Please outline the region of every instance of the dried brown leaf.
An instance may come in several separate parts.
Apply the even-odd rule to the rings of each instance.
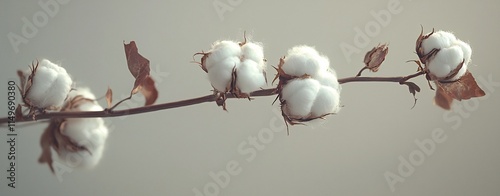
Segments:
[[[145,105],[146,106],[154,104],[158,97],[158,92],[155,86],[155,81],[149,76],[147,76],[143,81],[143,82],[140,86],[140,91],[144,96],[146,100]]]
[[[434,102],[439,106],[444,109],[449,110],[451,109],[451,105],[453,100],[449,95],[443,88],[441,85],[437,85],[437,87],[436,94],[434,98]]]
[[[137,93],[139,89],[138,88],[143,82],[150,74],[150,64],[149,60],[142,56],[142,55],[138,53],[138,49],[135,42],[131,41],[128,45],[124,43],[125,52],[127,60],[128,67],[130,72],[134,77],[137,80],[135,80],[133,89],[131,94],[133,94]]]
[[[108,88],[105,96],[106,98],[108,108],[110,108],[112,105],[112,99],[113,95],[112,90],[109,86]]]
[[[472,74],[468,71],[459,80],[452,82],[443,82],[435,81],[437,88],[435,99],[435,103],[444,109],[450,110],[453,99],[460,101],[469,99],[477,97],[481,97],[485,95],[485,92],[479,87]]]
[[[414,105],[411,107],[414,108],[417,102],[416,93],[421,91],[420,87],[418,85],[412,82],[403,82],[405,83],[401,83],[408,86],[409,90],[409,92],[413,95],[414,101]]]
[[[54,133],[60,126],[60,121],[56,120],[52,119],[54,120],[51,120],[47,128],[46,128],[41,136],[40,143],[42,149],[42,153],[38,160],[39,163],[47,163],[52,173],[54,173],[54,169],[52,165],[53,161],[52,159],[51,148],[55,143],[55,140]]]
[[[20,120],[24,119],[24,116],[22,110],[22,105],[20,104],[18,104],[17,108],[16,106],[15,114],[15,118]]]

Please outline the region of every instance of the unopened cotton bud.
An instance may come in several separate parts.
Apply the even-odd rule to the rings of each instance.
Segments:
[[[25,71],[25,77],[28,81],[31,74],[32,78],[31,86],[24,87],[25,93],[25,99],[28,103],[26,104],[36,107],[44,109],[56,109],[60,107],[63,103],[71,89],[72,85],[72,80],[64,68],[58,65],[53,63],[46,59],[44,59],[33,66],[33,71],[29,70]]]

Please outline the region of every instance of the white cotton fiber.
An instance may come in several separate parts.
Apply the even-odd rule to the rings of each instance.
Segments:
[[[341,87],[338,81],[338,79],[335,72],[330,70],[322,72],[315,77],[322,85],[330,87],[337,90],[339,92],[341,91]]]
[[[453,43],[457,40],[455,36],[452,33],[444,31],[436,31],[438,32],[434,32],[431,36],[424,40],[423,39],[422,45],[424,49],[424,53],[428,53],[433,49],[447,48],[453,45]]]
[[[102,157],[105,146],[104,148],[104,144],[103,146],[98,146],[95,148],[91,150],[92,154],[91,155],[88,151],[84,151],[72,152],[66,150],[62,150],[58,153],[59,161],[60,161],[64,164],[72,168],[86,169],[90,169],[96,166],[99,162]]]
[[[208,77],[213,87],[217,90],[221,92],[226,92],[226,89],[229,88],[230,84],[232,80],[232,76],[233,68],[238,67],[240,63],[240,59],[237,57],[228,57],[219,63],[209,69],[208,70]]]
[[[241,53],[241,48],[238,43],[231,41],[225,40],[223,41],[218,41],[213,44],[212,49],[208,52],[210,53],[206,61],[206,68],[209,69],[213,66],[219,63],[225,59],[229,57],[236,57],[240,55]]]
[[[447,48],[442,48],[436,55],[428,64],[428,68],[430,72],[434,74],[436,76],[442,78],[446,77],[452,71],[463,61],[463,53],[460,47],[458,46],[455,46]],[[461,68],[465,71],[466,69]]]
[[[58,152],[60,159],[70,166],[81,168],[90,168],[96,165],[99,161],[101,157],[109,131],[102,118],[67,118],[65,121],[65,125],[61,133],[69,137],[71,141],[79,146],[83,147],[87,149],[75,152],[68,151],[65,147],[60,148]],[[95,95],[91,93],[88,88],[78,88],[70,93],[67,105],[71,105],[75,106],[67,109],[70,111],[102,111],[103,109],[95,100]],[[71,159],[71,163],[67,161]],[[87,99],[81,99],[82,97]]]
[[[306,74],[314,77],[319,73],[328,69],[329,65],[329,61],[327,57],[319,55],[319,54],[314,48],[307,46],[296,46],[288,51],[288,55],[285,57],[284,62],[282,69],[286,74],[299,77]]]
[[[26,97],[29,101],[31,105],[40,108],[57,108],[61,106],[66,98],[71,89],[72,83],[72,79],[68,74],[65,69],[56,64],[53,63],[46,59],[43,59],[39,64],[34,75],[32,84]],[[25,71],[26,79],[31,74],[30,70]]]
[[[242,53],[242,59],[247,59],[251,60],[255,62],[259,65],[261,70],[265,69],[264,68],[263,66],[266,65],[262,62],[264,61],[264,57],[263,48],[260,43],[247,42],[241,47]]]
[[[466,43],[460,40],[459,39],[456,43],[455,41],[455,45],[459,46],[462,49],[464,61],[464,66],[467,66],[471,60],[472,50],[469,44]]]
[[[452,33],[443,31],[437,31],[422,41],[422,46],[426,55],[433,49],[439,49],[435,56],[430,58],[426,64],[427,68],[432,75],[436,76],[438,80],[444,80],[448,77],[453,74],[455,69],[463,62],[463,66],[462,67],[455,76],[448,79],[449,81],[453,81],[457,80],[465,74],[468,66],[471,60],[472,50],[470,45],[456,38]]]
[[[304,118],[308,118],[311,113],[311,108],[319,90],[321,85],[318,81],[310,78],[303,79],[297,78],[290,81],[284,86],[281,92],[281,99],[285,100],[285,104],[286,108],[284,112],[290,117],[299,119]]]
[[[313,117],[318,117],[322,116],[326,114],[337,113],[340,109],[340,97],[339,92],[335,89],[330,87],[324,86],[322,86],[319,90],[315,100],[311,109],[311,113]]]
[[[248,93],[261,89],[261,87],[265,86],[266,82],[266,80],[261,68],[258,63],[250,59],[245,59],[240,65],[237,69],[236,71],[237,75],[237,79],[236,84],[242,93]]]
[[[236,71],[237,77],[235,83],[237,88],[243,93],[249,94],[251,92],[261,89],[266,83],[266,79],[264,73],[266,69],[266,65],[264,61],[263,47],[260,43],[248,42],[242,44],[232,41],[225,40],[215,42],[208,54],[205,64],[208,73],[208,77],[212,86],[219,92],[227,92],[234,89],[229,89],[233,78],[233,71]]]

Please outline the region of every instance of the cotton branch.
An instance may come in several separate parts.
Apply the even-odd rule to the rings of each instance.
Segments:
[[[70,112],[47,112],[34,115],[25,115],[21,118],[16,118],[16,123],[23,122],[27,122],[45,119],[58,118],[81,118],[104,117],[114,117],[145,113],[182,107],[200,104],[210,102],[216,102],[217,96],[215,95],[207,95],[205,96],[178,101],[152,105],[120,110],[113,110],[105,109],[102,111]],[[353,82],[392,82],[402,84],[402,85],[409,80],[424,74],[424,72],[419,72],[407,76],[391,77],[352,77],[342,78],[337,81],[342,84]],[[278,95],[275,88],[269,88],[255,91],[249,94],[252,97],[261,97]],[[9,122],[9,118],[0,118],[0,124],[4,124]],[[228,93],[226,98],[237,98],[232,94]]]

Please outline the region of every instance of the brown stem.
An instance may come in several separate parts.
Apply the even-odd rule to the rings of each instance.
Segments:
[[[207,102],[212,102],[216,101],[216,95],[207,95],[201,97],[178,101],[153,105],[121,110],[114,110],[106,109],[102,111],[69,112],[47,112],[38,114],[34,117],[30,115],[26,115],[21,119],[16,119],[15,123],[21,122],[25,122],[37,120],[56,118],[80,118],[103,117],[113,117],[129,115],[152,112],[154,111],[170,109],[199,104]],[[402,84],[410,79],[426,74],[423,72],[418,72],[407,76],[393,77],[352,77],[342,78],[337,81],[342,84],[352,82],[395,82]],[[260,97],[276,95],[276,88],[271,88],[269,89],[264,89],[253,92],[249,95],[252,97]],[[0,118],[0,125],[9,122],[9,118]],[[231,94],[227,94],[227,98],[237,98]]]

